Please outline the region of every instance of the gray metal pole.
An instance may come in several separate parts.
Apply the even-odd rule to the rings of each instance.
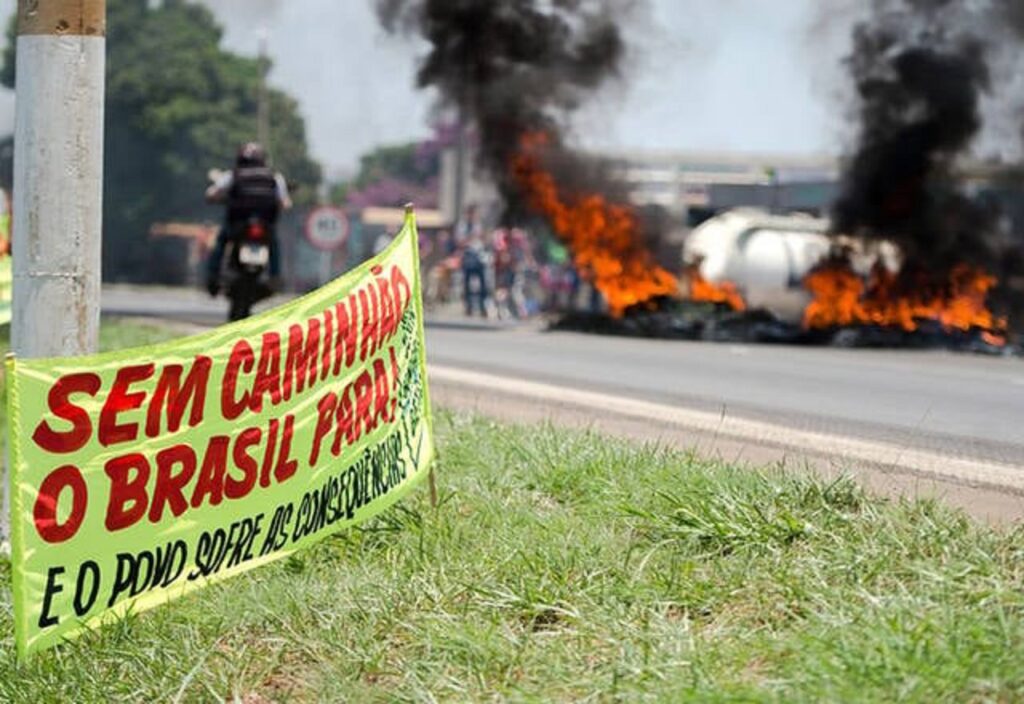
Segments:
[[[18,18],[13,211],[13,276],[12,351],[20,358],[82,355],[96,351],[98,346],[101,269],[102,194],[106,0],[18,0]],[[0,540],[6,540],[9,524],[9,482],[5,476]]]

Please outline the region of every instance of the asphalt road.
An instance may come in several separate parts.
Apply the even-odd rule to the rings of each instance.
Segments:
[[[433,326],[427,329],[429,362],[552,383],[588,391],[597,391],[674,406],[709,411],[841,436],[864,438],[957,455],[1019,465],[1024,473],[1024,360],[960,355],[942,352],[890,351],[723,344],[603,337],[528,329],[466,329],[456,326]]]
[[[165,287],[121,286],[105,286],[102,292],[101,307],[104,315],[121,316],[140,316],[160,318],[210,327],[222,324],[227,319],[228,309],[228,301],[222,296],[213,299],[200,289],[188,289]],[[257,311],[265,308],[269,305],[265,302],[257,306]]]
[[[883,442],[903,448],[925,450],[952,457],[995,462],[1024,470],[1024,360],[953,354],[945,352],[892,351],[722,344],[602,337],[583,334],[546,332],[537,326],[515,328],[469,325],[458,319],[428,321],[428,360],[432,365],[478,371],[512,379],[520,379],[773,424],[789,429]],[[221,323],[226,307],[221,298],[214,302],[199,292],[115,288],[104,291],[104,311],[109,314],[157,316],[206,326]]]

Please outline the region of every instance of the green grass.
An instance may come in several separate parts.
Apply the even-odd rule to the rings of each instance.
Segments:
[[[850,480],[828,483],[773,469],[741,469],[675,451],[544,426],[512,427],[469,416],[438,413],[440,508],[431,510],[425,489],[373,522],[327,540],[301,556],[259,570],[47,652],[23,667],[13,657],[8,564],[0,572],[0,701],[32,702],[183,701],[615,701],[1019,701],[1024,699],[1024,531],[985,528],[933,502],[888,502],[867,497]]]
[[[116,318],[112,319],[104,319],[101,327],[100,342],[101,351],[107,351],[152,344],[180,337],[180,334],[157,324],[153,324],[125,319]],[[0,327],[0,352],[6,353],[10,346],[10,329],[7,325]]]

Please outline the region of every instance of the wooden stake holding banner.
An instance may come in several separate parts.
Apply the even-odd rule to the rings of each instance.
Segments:
[[[436,509],[438,505],[438,496],[435,475],[433,465],[432,465],[429,471],[428,477],[430,492],[430,496],[432,508]]]
[[[431,505],[433,509],[437,508],[439,502],[434,467],[436,463],[432,463],[428,473],[428,479]],[[419,292],[420,318],[420,324],[424,325],[422,307],[422,266],[420,266],[416,273],[417,279],[416,287]],[[414,204],[408,202],[405,206],[406,222],[410,221],[415,222],[415,213]],[[418,230],[415,234],[416,240],[417,262],[421,263],[419,248]],[[426,403],[430,408],[429,387],[425,380],[424,384],[425,392],[427,396]],[[422,371],[424,380],[427,378],[427,370],[425,364]],[[428,422],[432,424],[432,415],[428,417]],[[431,426],[431,433],[433,437],[433,429]]]

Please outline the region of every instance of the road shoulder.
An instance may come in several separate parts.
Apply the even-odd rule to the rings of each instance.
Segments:
[[[710,418],[708,414],[544,384],[433,365],[429,368],[432,400],[441,407],[478,413],[506,421],[523,423],[548,422],[572,428],[594,428],[607,434],[693,450],[699,454],[754,468],[774,464],[805,469],[827,477],[852,476],[873,493],[894,498],[936,498],[990,523],[1009,523],[1024,519],[1024,473],[1018,468],[995,463],[942,457],[918,450],[816,433],[807,433],[731,417]]]

